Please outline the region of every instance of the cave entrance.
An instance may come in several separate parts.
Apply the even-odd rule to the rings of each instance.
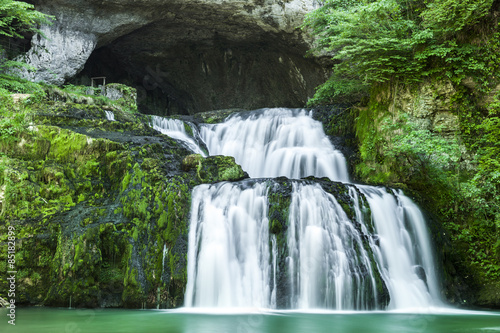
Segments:
[[[234,43],[226,40],[212,40],[208,43],[193,43],[188,40],[171,46],[162,46],[157,43],[145,43],[139,33],[133,33],[95,50],[88,60],[83,71],[72,81],[77,84],[89,84],[92,77],[106,77],[108,82],[123,83],[137,88],[139,109],[142,113],[159,115],[190,114],[204,111],[233,108],[255,109],[265,107],[303,107],[314,92],[314,88],[325,80],[325,68],[314,60],[305,58],[306,47],[285,47],[282,42],[275,39]]]

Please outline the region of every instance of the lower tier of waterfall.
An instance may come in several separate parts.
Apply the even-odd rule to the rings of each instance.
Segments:
[[[243,307],[352,310],[398,309],[439,305],[440,299],[430,243],[427,235],[425,222],[416,205],[402,193],[382,188],[335,183],[324,180],[292,180],[278,178],[198,186],[193,190],[188,255],[188,282],[185,297],[186,307]]]

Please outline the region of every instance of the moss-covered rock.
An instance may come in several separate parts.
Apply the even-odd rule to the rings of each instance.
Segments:
[[[290,282],[290,277],[289,266],[287,263],[287,257],[289,257],[289,251],[287,239],[287,234],[289,226],[289,208],[291,203],[292,187],[292,181],[284,177],[280,177],[273,180],[269,180],[268,201],[269,208],[268,212],[269,220],[269,232],[276,238],[277,256],[276,260],[277,264],[277,287],[276,296],[277,294],[276,304],[278,308],[291,308],[289,293],[291,289]],[[269,247],[272,248],[272,243]]]
[[[182,169],[185,171],[196,170],[200,167],[201,169],[201,164],[203,160],[203,157],[199,154],[192,154],[185,157],[182,162]]]
[[[341,151],[345,158],[348,164],[349,170],[354,170],[358,162],[359,164],[359,143],[356,134],[356,120],[359,114],[359,108],[348,104],[338,104],[336,105],[318,106],[312,109],[312,115],[314,119],[319,121],[323,124],[323,128],[326,134],[337,150]]]
[[[187,226],[192,186],[202,183],[195,172],[186,173],[181,170],[181,161],[191,153],[174,140],[151,129],[147,117],[119,108],[114,104],[85,103],[80,105],[67,95],[64,101],[43,100],[16,105],[15,112],[21,112],[31,123],[18,126],[18,131],[7,140],[0,140],[0,197],[1,203],[0,246],[1,290],[5,291],[6,253],[6,228],[10,226],[15,228],[18,247],[16,253],[18,304],[42,304],[56,306],[89,307],[169,307],[182,305],[186,278]],[[222,171],[235,166],[234,163],[207,163],[207,172],[214,172],[219,180],[218,164]],[[106,120],[104,110],[114,109],[116,122]],[[15,107],[12,103],[1,107]]]
[[[214,124],[223,122],[227,117],[234,113],[245,111],[247,111],[245,109],[233,108],[232,109],[216,110],[197,113],[193,116],[194,121],[200,123]]]
[[[225,181],[236,181],[248,178],[248,174],[236,163],[234,157],[228,156],[211,156],[204,158],[198,154],[193,154],[184,158],[182,162],[182,169],[185,171],[189,171],[193,170],[195,171],[199,181],[203,183],[211,183]]]

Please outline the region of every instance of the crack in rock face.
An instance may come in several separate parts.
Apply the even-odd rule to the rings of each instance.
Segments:
[[[316,0],[134,0],[37,0],[37,10],[56,16],[54,25],[41,27],[46,39],[36,35],[32,41],[32,47],[24,57],[29,64],[37,69],[35,73],[23,72],[25,78],[59,85],[68,82],[87,85],[93,76],[106,76],[108,82],[118,82],[132,85],[138,89],[138,102],[142,112],[164,115],[173,114],[190,114],[201,111],[238,107],[251,108],[280,106],[291,107],[302,107],[313,93],[316,86],[324,81],[328,73],[322,59],[304,57],[312,42],[299,28],[306,13],[318,7]]]

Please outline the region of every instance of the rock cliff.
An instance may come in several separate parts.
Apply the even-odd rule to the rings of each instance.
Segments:
[[[140,107],[146,112],[165,114],[181,113],[185,114],[209,110],[235,107],[252,108],[276,106],[302,107],[325,77],[326,72],[319,59],[304,59],[310,40],[299,28],[305,14],[319,5],[316,0],[263,0],[241,1],[204,0],[78,1],[60,0],[56,1],[36,0],[36,6],[40,11],[54,15],[57,19],[52,26],[41,28],[47,38],[34,37],[26,59],[38,71],[24,75],[32,80],[60,84],[70,80],[86,83],[91,76],[107,76],[109,81],[127,83],[137,87]]]

